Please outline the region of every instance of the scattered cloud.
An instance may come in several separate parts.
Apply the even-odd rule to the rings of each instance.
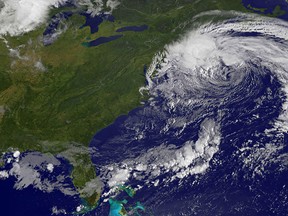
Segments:
[[[164,144],[149,150],[133,160],[129,159],[123,161],[119,164],[112,164],[103,168],[104,174],[102,178],[107,179],[107,183],[110,188],[126,183],[133,179],[141,182],[145,181],[145,184],[151,186],[158,186],[159,184],[163,184],[195,174],[200,174],[205,172],[209,167],[209,163],[215,153],[218,151],[221,139],[220,128],[218,124],[213,119],[206,119],[202,122],[199,134],[199,138],[196,142],[190,141],[185,142],[181,148],[179,148],[172,144],[168,145]]]
[[[47,155],[35,152],[30,152],[21,154],[19,151],[15,151],[11,156],[7,158],[6,163],[8,164],[12,164],[11,170],[4,170],[0,171],[0,179],[6,179],[12,176],[16,178],[16,181],[13,188],[20,190],[24,189],[30,186],[45,192],[51,192],[55,190],[58,190],[67,195],[72,195],[78,194],[72,186],[67,182],[68,176],[61,172],[57,174],[53,172],[55,167],[61,166],[61,161],[53,156],[51,155]]]

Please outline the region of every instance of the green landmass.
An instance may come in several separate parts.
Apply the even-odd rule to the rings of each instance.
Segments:
[[[45,153],[62,154],[73,164],[72,179],[81,196],[87,200],[91,205],[96,205],[102,190],[95,191],[91,196],[81,192],[88,181],[95,178],[95,170],[90,158],[88,147],[90,141],[95,133],[110,124],[119,116],[127,113],[135,107],[141,106],[140,102],[146,98],[139,94],[139,88],[145,84],[144,65],[149,65],[155,54],[163,49],[165,45],[177,39],[193,26],[192,17],[201,12],[218,9],[223,10],[229,10],[246,11],[240,0],[203,0],[199,1],[185,0],[123,0],[117,10],[113,11],[116,20],[114,23],[106,21],[99,26],[99,32],[91,35],[89,27],[79,28],[85,21],[83,16],[75,14],[67,22],[68,28],[51,46],[44,46],[41,41],[41,37],[46,25],[41,26],[36,30],[17,37],[5,36],[0,42],[0,151],[4,152],[10,147],[16,148],[22,151],[33,150]],[[89,40],[93,40],[101,36],[110,36],[115,34],[115,30],[124,26],[140,25],[145,24],[149,26],[148,30],[141,32],[124,32],[122,38],[96,47],[88,48],[80,44]],[[51,12],[51,16],[61,11],[63,9],[56,9]],[[9,49],[17,50],[12,54]]]
[[[256,12],[265,13],[265,11],[268,9],[266,8],[262,8],[252,7],[250,3],[247,7],[249,9]]]
[[[278,17],[286,14],[286,11],[282,10],[280,5],[277,5],[274,9],[271,15],[274,17]]]

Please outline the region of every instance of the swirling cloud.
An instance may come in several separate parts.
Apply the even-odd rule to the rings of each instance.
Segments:
[[[204,24],[184,36],[178,41],[171,44],[166,47],[165,58],[161,60],[161,69],[157,71],[157,75],[156,82],[150,82],[150,92],[156,96],[162,95],[167,101],[171,109],[178,106],[182,107],[194,103],[211,103],[212,99],[216,104],[241,101],[241,100],[250,99],[252,95],[257,93],[255,86],[262,85],[259,82],[260,77],[270,73],[280,81],[282,86],[282,90],[288,99],[288,62],[287,58],[288,48],[288,26],[287,22],[276,19],[249,14],[244,14],[233,12],[224,13],[217,11],[201,14],[196,17],[208,15],[218,16],[223,15],[228,15],[236,17],[225,22]],[[275,122],[275,128],[284,132],[288,132],[288,100],[282,106],[283,111],[279,117]],[[188,100],[187,95],[195,95]],[[239,93],[246,91],[249,92],[244,95]],[[158,82],[166,77],[165,81]]]
[[[212,22],[199,24],[177,41],[166,46],[165,51],[160,55],[156,56],[147,74],[148,85],[147,89],[152,96],[143,109],[132,113],[127,118],[120,126],[116,125],[112,130],[121,132],[106,139],[96,135],[98,151],[97,161],[107,161],[106,152],[111,149],[121,155],[114,154],[116,159],[112,158],[110,165],[103,162],[104,166],[100,168],[101,176],[108,186],[112,187],[119,184],[141,182],[139,185],[158,186],[177,180],[181,181],[189,176],[205,173],[212,163],[221,163],[221,158],[214,158],[221,148],[222,140],[232,146],[238,140],[236,148],[243,149],[239,152],[235,152],[235,160],[241,160],[245,167],[262,169],[270,163],[285,163],[279,159],[288,158],[279,152],[283,149],[283,142],[279,142],[284,133],[288,132],[287,124],[288,120],[288,62],[287,58],[288,48],[288,24],[280,20],[242,13],[213,11],[208,13],[202,14],[194,18],[195,24],[198,17],[207,16],[225,16],[225,21]],[[236,130],[242,130],[241,126],[250,129],[247,134],[258,137],[264,137],[247,148],[246,137]],[[250,124],[263,117],[262,128],[258,131],[257,126]],[[233,124],[237,125],[238,120],[245,122],[230,130],[229,127]],[[266,162],[255,165],[255,156],[258,161]],[[242,158],[243,151],[251,156]],[[199,129],[197,139],[192,134],[198,132],[194,129]],[[274,155],[280,155],[277,160],[273,160]],[[275,113],[267,117],[266,112]],[[264,138],[268,138],[262,144]]]

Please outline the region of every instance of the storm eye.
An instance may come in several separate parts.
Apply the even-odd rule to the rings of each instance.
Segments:
[[[226,75],[225,79],[227,80],[225,81],[230,81],[232,76],[231,73],[232,72],[228,72]]]
[[[229,69],[227,68],[226,68],[222,69],[222,71],[221,76],[220,76],[223,81],[230,81],[232,77],[232,75]]]

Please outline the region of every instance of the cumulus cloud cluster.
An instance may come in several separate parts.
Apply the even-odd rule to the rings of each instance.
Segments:
[[[62,174],[64,173],[56,174],[54,172],[54,167],[62,164],[58,159],[51,155],[45,155],[35,152],[26,153],[20,154],[20,151],[15,151],[12,156],[7,159],[6,164],[12,164],[12,168],[9,170],[4,170],[0,171],[0,179],[6,179],[13,176],[16,180],[14,187],[16,189],[21,190],[31,186],[42,191],[49,192],[56,190],[58,190],[67,195],[74,195],[78,193],[67,183],[67,179],[69,176]],[[45,173],[45,177],[43,177],[43,173]],[[50,173],[50,175],[47,174]]]
[[[119,0],[108,0],[105,4],[105,1],[103,0],[79,0],[76,2],[80,5],[84,6],[88,8],[87,12],[91,14],[92,16],[96,15],[103,10],[105,6],[110,9],[110,13],[117,8],[120,4]]]
[[[199,138],[196,142],[190,141],[185,142],[181,148],[178,147],[172,144],[168,145],[164,144],[154,148],[149,149],[147,152],[132,160],[128,159],[119,164],[113,164],[108,166],[103,169],[106,173],[101,177],[107,179],[107,182],[110,188],[118,185],[127,183],[132,179],[135,181],[145,182],[145,185],[152,186],[156,186],[159,184],[165,184],[172,181],[182,179],[190,175],[204,173],[209,166],[210,161],[219,148],[221,137],[219,125],[212,119],[206,119],[202,122],[199,134]]]

